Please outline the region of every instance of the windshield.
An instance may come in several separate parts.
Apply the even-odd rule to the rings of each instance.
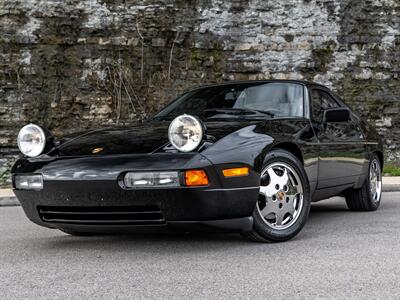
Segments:
[[[182,114],[189,114],[208,119],[213,118],[247,118],[264,116],[275,117],[303,117],[303,86],[295,83],[275,83],[256,83],[225,85],[202,88],[186,93],[159,112],[154,118],[159,119],[170,119]]]

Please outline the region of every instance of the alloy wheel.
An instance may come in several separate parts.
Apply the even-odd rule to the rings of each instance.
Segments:
[[[303,186],[298,173],[289,165],[283,162],[277,162],[269,165],[262,171],[259,197],[257,207],[258,212],[268,227],[278,230],[283,230],[288,228],[296,222],[301,212],[303,205]]]
[[[369,174],[370,187],[370,191],[371,195],[373,201],[378,202],[380,201],[382,189],[382,178],[380,166],[379,162],[375,159],[371,162]]]

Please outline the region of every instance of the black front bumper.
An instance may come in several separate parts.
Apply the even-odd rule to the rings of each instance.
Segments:
[[[172,229],[190,231],[194,230],[238,232],[251,230],[253,221],[251,216],[258,197],[257,174],[253,172],[247,177],[226,179],[221,176],[222,168],[233,165],[213,166],[206,158],[198,154],[161,154],[157,155],[123,156],[71,158],[42,160],[20,160],[13,169],[13,174],[42,173],[44,180],[44,188],[40,191],[32,191],[14,190],[28,218],[35,223],[43,226],[73,231],[92,232],[120,232],[147,229]],[[188,169],[204,169],[210,178],[210,185],[206,187],[186,187],[124,190],[119,183],[120,175],[127,171],[172,170],[182,171]]]

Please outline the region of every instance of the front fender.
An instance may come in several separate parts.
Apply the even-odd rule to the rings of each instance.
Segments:
[[[261,172],[265,155],[274,143],[274,137],[258,132],[256,125],[251,125],[232,133],[218,141],[210,147],[204,150],[202,153],[205,157],[215,165],[226,165],[227,162],[234,164],[245,164],[250,166],[255,171],[259,173]]]

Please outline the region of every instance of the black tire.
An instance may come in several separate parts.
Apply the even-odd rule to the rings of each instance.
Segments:
[[[352,189],[345,192],[345,197],[348,208],[352,211],[374,211],[378,209],[380,205],[381,199],[381,191],[377,201],[373,197],[371,190],[371,185],[369,173],[374,163],[376,163],[380,171],[379,180],[382,180],[381,168],[381,164],[379,159],[376,154],[373,154],[370,160],[368,169],[368,173],[364,182],[361,188],[357,189]]]
[[[289,227],[285,229],[275,229],[266,224],[257,207],[259,204],[257,203],[253,213],[254,223],[253,230],[248,233],[244,233],[243,235],[252,240],[258,242],[280,242],[289,240],[296,236],[304,226],[308,218],[311,205],[311,198],[309,182],[303,166],[299,159],[286,150],[277,149],[268,153],[264,161],[263,170],[270,165],[277,162],[285,163],[291,167],[297,174],[303,187],[303,206],[295,222]]]

